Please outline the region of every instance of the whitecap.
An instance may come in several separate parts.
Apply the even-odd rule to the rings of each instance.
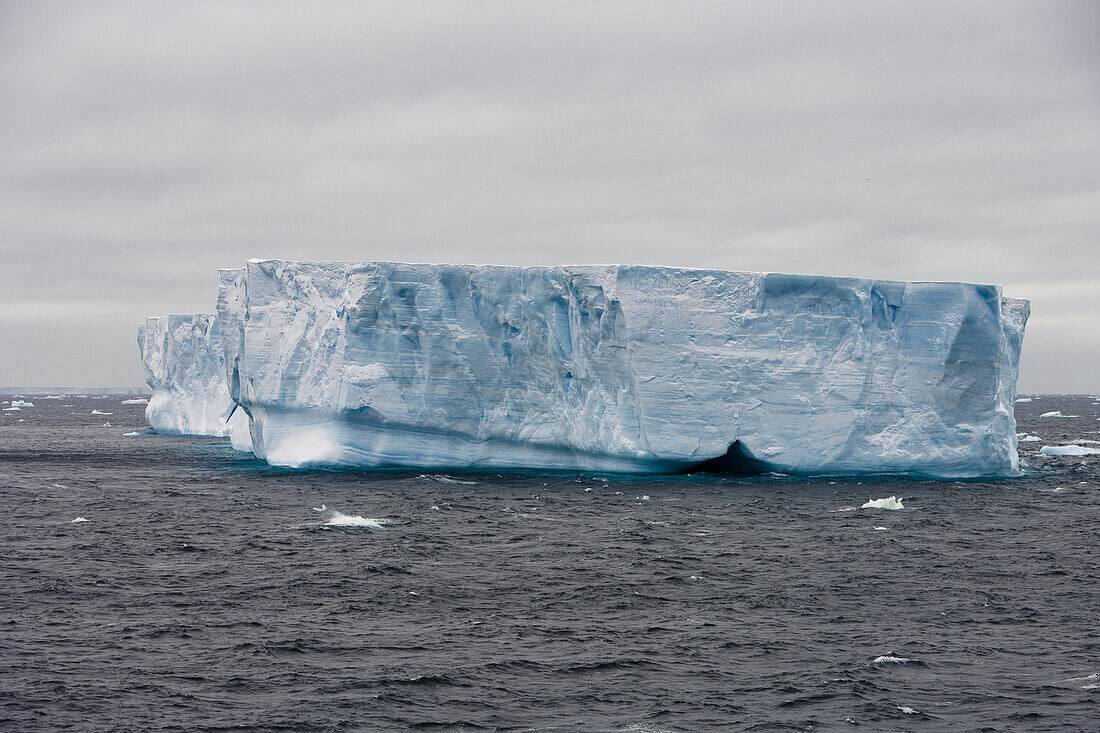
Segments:
[[[78,516],[78,517],[70,521],[70,523],[82,523],[90,521],[87,518]]]
[[[1072,444],[1064,446],[1043,446],[1040,450],[1040,455],[1051,456],[1081,456],[1100,455],[1100,449]]]
[[[904,509],[902,499],[895,496],[892,496],[880,499],[872,499],[863,504],[860,508],[871,508],[891,510],[899,510]]]
[[[907,706],[898,706],[898,709],[902,712],[909,715],[918,714],[920,713],[917,710]]]
[[[873,527],[874,531],[888,531],[887,527],[880,526],[877,526]]]
[[[847,507],[842,507],[834,510],[830,510],[830,513],[841,513],[854,511],[858,509],[858,507],[852,506],[845,506]]]
[[[324,526],[351,527],[365,527],[373,529],[383,529],[385,522],[381,520],[371,518],[367,518],[357,515],[346,515],[336,510],[332,510],[332,515],[324,524]]]

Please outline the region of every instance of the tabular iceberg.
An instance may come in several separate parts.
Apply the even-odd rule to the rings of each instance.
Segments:
[[[245,451],[251,447],[243,444],[249,440],[248,420],[244,412],[237,416],[225,380],[224,354],[217,317],[211,313],[149,318],[138,327],[138,340],[146,382],[154,391],[145,412],[147,422],[158,433],[181,435],[219,436],[234,435],[234,446]]]
[[[912,473],[940,477],[1001,476],[1019,472],[1013,408],[1020,345],[1029,309],[1027,301],[1002,297],[999,287],[958,283],[922,283],[638,266],[521,267],[384,263],[317,263],[253,260],[243,270],[223,270],[218,304],[230,396],[248,412],[254,453],[273,464],[291,466],[535,467],[633,472],[670,472],[702,467],[806,473]]]

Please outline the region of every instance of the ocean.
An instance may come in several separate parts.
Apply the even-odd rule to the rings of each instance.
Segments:
[[[0,692],[0,728],[7,730],[579,731],[922,730],[1100,730],[1100,455],[1039,458],[1042,445],[1100,446],[1100,399],[1042,394],[1016,405],[1020,431],[1041,439],[1020,443],[1026,475],[1010,480],[957,482],[905,479],[684,476],[646,477],[544,472],[292,471],[273,469],[219,440],[157,436],[145,427],[142,404],[122,404],[126,396],[0,396],[0,401]],[[892,498],[900,509],[862,508],[866,502]],[[12,399],[34,404],[10,411]]]

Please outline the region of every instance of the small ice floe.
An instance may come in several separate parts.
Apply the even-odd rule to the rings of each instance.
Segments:
[[[122,437],[134,437],[139,435],[139,432],[135,431],[131,431],[133,432],[124,433]]]
[[[48,395],[43,398],[43,399],[52,400],[59,400],[64,399],[64,395]]]
[[[909,715],[913,715],[920,714],[916,709],[906,706],[898,706],[898,709],[905,714]]]
[[[427,479],[443,483],[463,485],[479,485],[478,481],[461,480],[446,475],[438,474],[422,474],[417,478]]]
[[[97,409],[93,409],[90,414],[104,416],[113,415],[113,413],[109,412],[104,412],[100,411]]]
[[[1035,435],[1022,434],[1018,434],[1022,437],[1018,437],[1018,442],[1039,442],[1043,439],[1039,436]]]
[[[1063,446],[1043,446],[1040,450],[1040,455],[1049,456],[1081,456],[1100,455],[1100,449],[1072,444]]]
[[[14,407],[24,407],[29,408],[34,407],[33,403],[26,401],[16,399],[11,401],[11,405]]]
[[[888,531],[889,528],[882,526],[876,526],[872,528],[875,531]]]
[[[892,655],[883,655],[875,658],[871,663],[877,665],[890,664],[904,664],[912,662],[913,660],[908,658],[896,656],[891,654]]]
[[[895,496],[892,496],[880,499],[872,499],[863,504],[860,508],[870,508],[892,510],[899,510],[904,509],[902,499]]]
[[[106,421],[103,425],[103,427],[107,428],[112,427],[112,426],[109,421]]]
[[[144,398],[136,398],[134,399],[130,399],[122,400],[121,403],[123,405],[137,405],[148,404],[148,399]]]
[[[311,509],[316,512],[325,512],[327,509],[327,505],[323,504],[319,507],[312,507]]]
[[[90,521],[86,518],[81,516],[78,516],[78,517],[70,521],[70,523],[82,523]]]
[[[636,500],[645,501],[649,501],[650,499],[649,495],[642,495],[634,498],[638,499]]]
[[[1079,416],[1073,415],[1066,415],[1056,410],[1054,411],[1046,412],[1041,414],[1039,418],[1076,418]]]
[[[324,526],[341,527],[364,527],[374,529],[382,529],[385,524],[384,520],[367,518],[357,515],[347,515],[332,509],[330,518],[324,524]]]
[[[12,406],[10,407],[4,408],[3,412],[4,411],[21,411],[21,407]]]
[[[1028,397],[1020,397],[1015,400],[1016,403],[1028,403],[1032,402],[1032,398]]]

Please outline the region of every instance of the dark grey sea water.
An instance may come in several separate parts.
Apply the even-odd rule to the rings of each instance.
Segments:
[[[1072,443],[1100,448],[1100,399],[1046,395],[1016,406],[1021,430],[1044,440],[1021,443],[1027,477],[994,482],[691,477],[640,478],[536,473],[470,474],[288,472],[269,468],[213,439],[175,439],[151,434],[144,426],[142,405],[121,405],[121,397],[48,399],[26,395],[35,406],[0,413],[0,723],[4,730],[343,730],[672,731],[819,729],[1036,731],[1100,730],[1100,457],[1037,458],[1040,445]],[[860,509],[864,501],[901,496],[902,510]],[[1075,417],[1038,417],[1053,409]]]

